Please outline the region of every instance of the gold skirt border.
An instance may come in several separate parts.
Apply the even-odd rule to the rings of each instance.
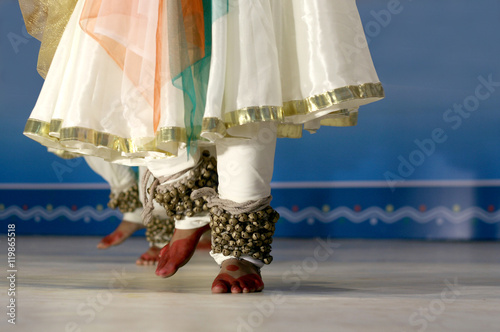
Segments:
[[[250,107],[226,113],[223,120],[215,117],[203,118],[201,133],[214,133],[222,137],[228,137],[227,128],[253,123],[272,121],[278,122],[278,137],[297,138],[302,137],[303,124],[299,124],[287,122],[287,117],[299,115],[306,115],[354,100],[371,99],[380,99],[384,97],[384,91],[381,83],[368,83],[360,85],[353,85],[340,88],[303,99],[285,102],[283,106],[266,106]],[[171,156],[176,154],[165,150],[158,147],[173,143],[181,144],[187,142],[185,127],[163,127],[158,129],[155,137],[133,138],[127,138],[82,127],[63,127],[62,119],[54,119],[50,122],[29,118],[23,134],[51,148],[76,152],[71,142],[76,142],[110,151],[112,155],[129,156],[143,156],[149,152],[153,152]],[[320,126],[352,126],[357,124],[357,110],[337,109],[320,118]]]

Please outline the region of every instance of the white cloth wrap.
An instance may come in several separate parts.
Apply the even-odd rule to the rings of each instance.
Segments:
[[[220,198],[230,200],[239,203],[264,198],[269,196],[271,192],[271,182],[273,171],[276,142],[276,125],[273,123],[262,123],[257,125],[238,127],[231,131],[233,135],[243,136],[249,138],[242,140],[243,139],[224,138],[216,141],[219,181],[218,193]],[[221,253],[215,253],[211,250],[210,254],[219,265],[227,259],[236,258],[233,256],[225,256]],[[255,259],[247,255],[242,255],[240,258],[249,261],[260,268],[265,265],[261,260]]]
[[[170,184],[181,180],[189,176],[189,169],[193,168],[199,161],[201,151],[208,150],[212,156],[215,156],[215,147],[211,146],[200,146],[196,151],[192,152],[188,159],[187,149],[179,149],[179,154],[177,158],[161,159],[147,159],[147,167],[155,177],[167,177],[186,170],[186,173],[175,179],[170,180],[160,184]],[[191,217],[184,216],[181,220],[175,220],[175,228],[180,229],[193,229],[202,227],[206,225],[210,222],[210,218],[209,213],[201,213]],[[155,211],[161,208],[166,217],[166,211],[155,201]],[[150,178],[151,183],[154,178]]]

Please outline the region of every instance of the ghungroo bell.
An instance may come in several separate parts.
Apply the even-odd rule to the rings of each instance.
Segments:
[[[120,212],[125,213],[134,211],[138,208],[142,207],[142,204],[139,198],[138,186],[136,184],[117,194],[113,193],[109,194],[110,201],[109,199],[108,206],[112,209],[116,209],[118,208]]]
[[[189,176],[171,184],[165,185],[160,185],[156,187],[156,192],[151,194],[154,197],[155,201],[165,208],[168,216],[172,217],[177,220],[181,219],[185,216],[191,217],[208,209],[205,198],[191,199],[191,193],[195,190],[208,186],[216,190],[218,185],[217,167],[216,169],[217,162],[214,156],[213,158],[208,151],[203,151],[200,162],[198,165],[189,171]],[[212,179],[206,182],[206,178]]]
[[[174,231],[175,227],[175,221],[173,218],[161,219],[155,216],[154,215],[148,224],[147,223],[146,230],[146,240],[154,245],[162,246],[169,243]]]
[[[271,250],[272,237],[275,230],[275,224],[279,219],[279,214],[269,206],[256,212],[244,213],[233,215],[219,207],[212,207],[210,210],[211,218],[210,225],[212,229],[212,249],[214,253],[221,253],[225,256],[233,255],[238,258],[242,255],[248,255],[256,259],[262,260],[266,264],[270,264],[273,258],[270,254]]]

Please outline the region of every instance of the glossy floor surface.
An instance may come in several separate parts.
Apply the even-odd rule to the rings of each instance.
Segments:
[[[273,245],[275,262],[262,271],[266,287],[263,293],[247,295],[211,295],[210,285],[218,270],[206,251],[198,251],[189,264],[170,279],[155,277],[153,267],[137,267],[134,260],[148,247],[144,239],[134,238],[117,247],[105,251],[94,249],[99,239],[92,237],[17,237],[16,242],[16,326],[9,324],[5,312],[0,323],[0,331],[289,331],[500,331],[500,243],[450,243],[341,240],[337,241],[303,240],[277,240]],[[8,283],[1,278],[2,307],[6,310]],[[0,247],[7,262],[7,243],[1,240]]]

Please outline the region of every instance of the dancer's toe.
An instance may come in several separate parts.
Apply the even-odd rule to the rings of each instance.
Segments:
[[[241,288],[237,282],[236,282],[232,284],[231,289],[231,293],[235,294],[236,293],[241,293],[243,292]]]
[[[150,266],[155,265],[158,260],[160,249],[160,248],[153,246],[152,246],[143,254],[136,260],[136,264],[142,266]]]
[[[212,285],[211,291],[216,294],[224,293],[228,293],[231,286],[230,285],[227,281],[218,279],[215,279]]]
[[[178,268],[179,267],[175,264],[170,262],[168,262],[161,267],[163,268],[157,268],[156,273],[156,275],[161,277],[165,278],[169,277],[173,275],[177,272]]]

